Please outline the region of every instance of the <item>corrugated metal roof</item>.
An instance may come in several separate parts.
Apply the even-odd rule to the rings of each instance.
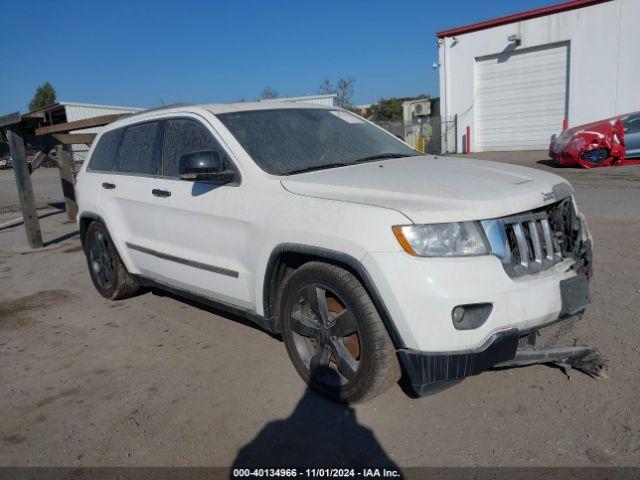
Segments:
[[[337,98],[337,93],[327,94],[309,95],[305,96],[285,97],[278,98],[272,99],[263,99],[260,101],[293,101],[314,100],[329,99],[333,98]]]
[[[449,37],[486,29],[507,24],[539,17],[563,12],[586,7],[597,4],[608,2],[613,0],[572,0],[566,2],[510,15],[447,30],[443,30],[436,33],[437,38]]]
[[[73,105],[67,104],[63,104],[65,108],[66,118],[67,122],[69,122],[107,115],[116,114],[136,113],[140,111],[140,109],[135,109],[123,107],[115,107],[103,105],[91,105],[77,104]]]
[[[263,99],[259,101],[263,102],[284,102],[303,103],[318,104],[330,106],[334,106],[338,94],[323,94],[319,95],[300,96],[294,97],[284,97],[272,99]]]
[[[77,102],[72,102],[60,101],[59,104],[67,106],[75,106],[93,108],[103,108],[116,109],[129,110],[140,111],[145,109],[138,107],[123,106],[100,104],[85,103]]]
[[[285,99],[272,99],[274,100],[255,102],[245,102],[222,104],[210,104],[200,105],[198,106],[208,110],[215,114],[256,110],[281,109],[310,108],[338,108],[333,105],[316,102],[308,102],[302,106],[302,101],[288,101]]]

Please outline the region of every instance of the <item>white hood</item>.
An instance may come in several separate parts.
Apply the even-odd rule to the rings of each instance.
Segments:
[[[283,186],[289,192],[300,195],[382,207],[399,211],[416,223],[430,223],[490,219],[527,211],[553,202],[555,198],[553,194],[555,185],[563,184],[560,189],[566,191],[569,184],[559,176],[534,169],[503,163],[453,157],[434,157],[430,155],[387,160],[292,175],[281,182]]]

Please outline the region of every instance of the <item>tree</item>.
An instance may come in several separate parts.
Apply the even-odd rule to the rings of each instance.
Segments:
[[[330,80],[325,78],[320,85],[317,92],[320,95],[334,94],[336,91],[331,81]]]
[[[260,97],[262,99],[274,99],[279,97],[279,95],[277,91],[271,87],[270,86],[266,86],[263,90]]]
[[[29,111],[37,110],[52,104],[56,102],[56,94],[55,90],[49,82],[45,82],[44,84],[37,87],[35,94],[33,98],[28,105]]]
[[[355,80],[350,77],[343,78],[341,77],[335,86],[330,80],[325,78],[320,85],[317,92],[320,95],[333,94],[337,95],[336,101],[338,106],[344,108],[349,108],[351,105],[351,99],[354,93],[354,86]]]
[[[374,121],[403,121],[403,111],[402,102],[400,99],[394,98],[386,99],[382,98],[378,103],[371,106],[370,111],[370,119]]]
[[[337,84],[337,103],[339,107],[345,108],[349,108],[351,105],[351,99],[354,93],[354,86],[355,80],[350,77],[346,78],[340,78]]]

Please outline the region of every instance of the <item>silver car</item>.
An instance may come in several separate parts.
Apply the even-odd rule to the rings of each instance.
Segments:
[[[629,115],[625,118],[622,121],[624,129],[624,138],[626,149],[626,158],[640,158],[640,111]]]

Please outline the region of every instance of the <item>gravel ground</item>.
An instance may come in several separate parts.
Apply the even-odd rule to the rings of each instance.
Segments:
[[[598,169],[593,171],[557,170],[545,163],[543,152],[492,154],[491,158],[553,171],[572,181],[595,240],[595,277],[592,284],[592,305],[569,339],[598,347],[609,362],[609,379],[597,381],[577,372],[569,381],[560,370],[543,366],[486,372],[430,397],[411,398],[398,386],[366,404],[349,407],[335,405],[306,390],[291,365],[281,342],[237,317],[229,317],[176,298],[150,293],[118,303],[104,300],[93,290],[77,236],[69,238],[76,225],[64,221],[64,214],[51,214],[42,220],[43,231],[51,246],[37,251],[27,251],[21,226],[0,231],[0,465],[57,465],[74,466],[139,465],[232,465],[239,457],[242,463],[257,459],[312,460],[327,467],[352,462],[392,463],[401,466],[543,466],[640,465],[640,369],[638,311],[640,296],[640,166]],[[0,224],[14,217],[3,214]]]

